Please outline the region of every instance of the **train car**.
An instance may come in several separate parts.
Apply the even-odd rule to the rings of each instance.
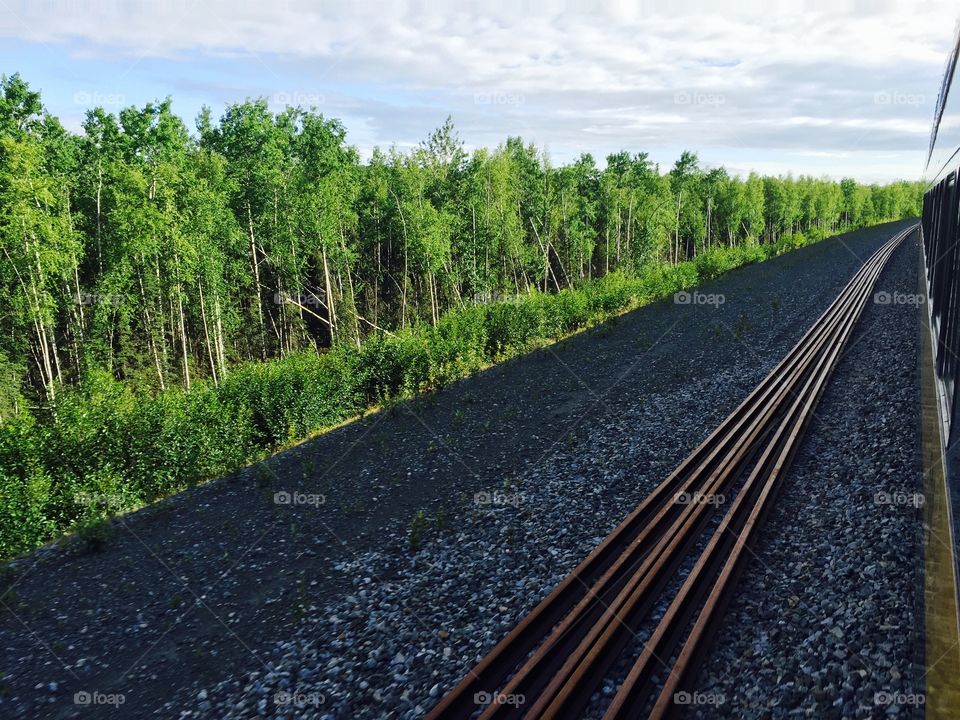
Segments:
[[[958,25],[952,49],[947,61],[935,109],[924,177],[928,184],[924,199],[921,225],[929,311],[938,389],[941,395],[940,412],[945,439],[949,437],[956,412],[956,387],[960,364],[960,248],[958,241],[958,212],[960,208],[960,83],[954,88],[960,43],[960,25]]]

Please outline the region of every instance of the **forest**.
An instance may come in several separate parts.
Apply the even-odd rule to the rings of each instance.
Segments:
[[[377,149],[364,161],[340,121],[300,107],[274,112],[263,98],[229,105],[218,118],[204,108],[191,130],[173,111],[171,98],[111,114],[99,108],[87,112],[81,135],[66,131],[24,79],[15,73],[0,80],[0,291],[3,297],[0,346],[0,556],[21,551],[88,520],[128,508],[252,461],[267,452],[396,395],[429,389],[505,356],[739,266],[848,229],[920,214],[922,183],[872,185],[803,176],[735,176],[685,151],[670,168],[661,168],[642,151],[610,154],[602,164],[586,152],[569,164],[554,165],[544,150],[513,136],[495,148],[467,151],[449,117],[413,150]]]

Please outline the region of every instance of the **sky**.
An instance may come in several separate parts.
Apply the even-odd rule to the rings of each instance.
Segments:
[[[467,149],[493,147],[516,134],[545,148],[556,165],[589,151],[602,166],[605,155],[620,150],[646,152],[666,171],[685,148],[696,152],[706,167],[722,165],[733,173],[810,174],[878,182],[922,177],[934,107],[960,6],[949,2],[751,2],[661,2],[537,3],[525,1],[367,2],[212,0],[0,0],[0,74],[20,73],[69,129],[79,132],[86,111],[97,104],[111,111],[172,96],[174,109],[192,129],[199,108],[208,104],[217,117],[228,104],[264,96],[277,111],[287,104],[309,106],[346,124],[348,140],[367,158],[373,147],[413,147],[450,115]]]

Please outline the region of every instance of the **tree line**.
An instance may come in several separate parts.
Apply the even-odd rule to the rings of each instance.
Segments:
[[[370,334],[388,334],[419,324],[436,325],[447,311],[533,292],[556,292],[617,271],[628,275],[689,260],[710,249],[772,243],[793,235],[815,235],[920,214],[922,184],[901,181],[883,186],[808,177],[732,176],[723,168],[706,168],[688,151],[665,173],[644,152],[609,154],[602,169],[589,153],[565,165],[553,165],[545,151],[516,137],[495,148],[466,152],[450,119],[409,152],[375,150],[363,163],[340,121],[301,107],[272,112],[263,98],[230,105],[217,120],[204,108],[192,133],[172,111],[170,99],[110,114],[99,108],[87,112],[82,134],[68,133],[24,80],[17,74],[0,79],[0,288],[4,309],[0,330],[0,418],[47,403],[97,369],[137,388],[190,387],[199,377],[220,384],[238,363],[361,343]]]

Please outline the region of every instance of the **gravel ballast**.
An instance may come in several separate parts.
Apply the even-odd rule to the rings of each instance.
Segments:
[[[271,461],[272,474],[255,473],[252,468],[118,520],[115,533],[98,553],[72,547],[40,551],[17,561],[0,623],[4,692],[0,693],[0,717],[110,717],[115,709],[94,695],[122,694],[124,717],[419,717],[488,650],[666,475],[759,382],[835,296],[860,264],[902,223],[832,239],[759,265],[736,271],[700,289],[713,304],[658,303],[444,389],[435,395],[376,414],[296,447]],[[910,460],[909,437],[898,435],[901,422],[914,422],[916,377],[902,378],[896,394],[883,394],[871,406],[884,431],[865,440]],[[818,462],[805,462],[802,449],[770,526],[804,475],[843,498],[825,471],[844,472],[856,461],[841,443],[854,427],[841,423],[837,436],[826,442]],[[886,522],[881,526],[899,540],[881,545],[877,533],[860,549],[876,554],[877,597],[904,592],[880,563],[880,554],[917,554],[898,534],[916,518],[882,507]],[[860,566],[849,562],[857,538],[849,525],[835,538],[832,524],[806,530],[814,542],[837,541],[826,567],[836,578],[860,584]],[[841,363],[817,414],[821,416],[861,343],[874,342],[871,317],[891,320],[909,314],[903,307],[867,308],[849,355]],[[916,315],[883,335],[889,362],[915,369]],[[723,657],[709,687],[742,682]],[[890,265],[915,271],[915,245],[900,250]],[[903,678],[910,677],[900,643],[886,654]],[[822,518],[850,515],[841,501]],[[806,448],[826,430],[815,423],[805,443]],[[891,488],[902,489],[907,478],[887,477]],[[90,705],[75,705],[77,691],[92,697]],[[898,625],[912,628],[913,614]]]

